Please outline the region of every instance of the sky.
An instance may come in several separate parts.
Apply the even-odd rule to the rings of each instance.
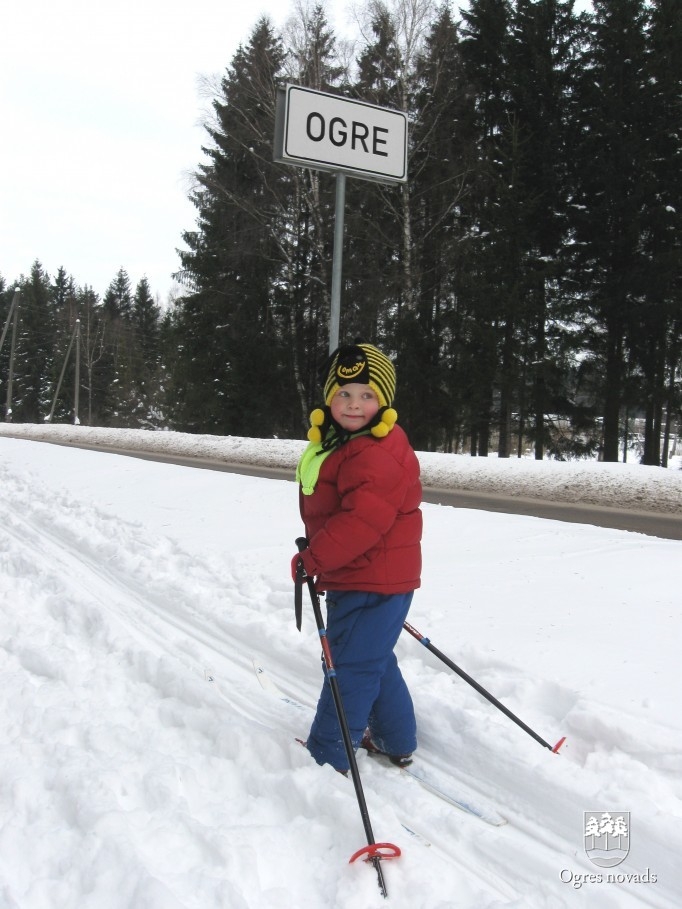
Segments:
[[[0,17],[0,124],[3,136],[0,175],[0,273],[9,283],[28,273],[36,258],[53,278],[61,265],[82,285],[89,285],[102,295],[121,267],[126,268],[133,286],[145,275],[163,303],[173,285],[171,274],[180,267],[175,249],[182,246],[182,232],[195,226],[195,210],[188,200],[189,176],[202,160],[201,146],[207,138],[200,124],[208,102],[201,92],[201,79],[224,72],[240,43],[246,43],[260,15],[268,15],[276,27],[282,27],[293,10],[293,0],[254,0],[248,3],[196,0],[191,5],[155,0],[121,0],[109,5],[75,0],[26,0],[4,5]],[[342,35],[350,27],[346,2],[336,0],[329,4],[329,17]]]
[[[415,704],[419,742],[413,769],[448,793],[497,816],[495,826],[455,808],[396,770],[360,752],[356,760],[375,839],[401,848],[401,858],[383,865],[389,900],[381,898],[373,868],[348,859],[367,842],[352,782],[327,767],[318,767],[294,738],[307,735],[322,680],[319,638],[306,596],[301,633],[295,625],[289,561],[301,528],[294,481],[268,480],[0,436],[0,906],[11,909],[380,909],[677,909],[682,888],[682,684],[680,663],[682,542],[580,524],[425,504],[422,587],[416,592],[408,621],[551,746],[567,736],[557,756],[504,715],[405,632],[396,651]],[[532,462],[528,469],[557,488],[570,481],[579,495],[619,473],[622,491],[642,477],[661,478],[671,470],[586,463],[576,475],[569,464]],[[291,442],[232,439],[243,455],[290,463]],[[627,841],[592,840],[585,830],[606,815],[627,824]],[[457,470],[465,458],[432,454],[430,467]],[[479,477],[498,474],[496,459],[483,459]],[[180,448],[180,434],[146,433],[167,438],[168,449]],[[203,450],[201,437],[187,436],[184,445]],[[257,667],[281,690],[270,691]]]
[[[202,79],[224,72],[240,43],[245,43],[260,16],[266,14],[279,29],[292,13],[293,0],[255,0],[245,3],[222,0],[196,0],[190,6],[158,0],[121,0],[109,5],[82,0],[27,0],[5,5],[0,13],[0,127],[3,135],[0,175],[0,273],[8,283],[28,274],[36,258],[53,279],[61,265],[78,281],[102,295],[122,266],[128,273],[133,287],[146,275],[152,292],[164,304],[173,288],[172,274],[181,266],[176,250],[183,247],[182,233],[195,227],[195,210],[188,198],[192,173],[203,160],[201,148],[207,137],[201,125],[208,102],[201,89]],[[328,16],[340,37],[356,36],[351,0],[327,0]]]

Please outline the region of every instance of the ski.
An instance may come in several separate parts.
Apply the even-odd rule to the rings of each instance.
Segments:
[[[481,797],[476,794],[470,793],[466,794],[452,790],[451,780],[436,779],[433,772],[412,766],[404,767],[397,767],[388,761],[388,757],[377,753],[368,752],[372,757],[386,764],[386,769],[396,771],[411,778],[430,793],[456,808],[483,821],[492,826],[503,826],[508,822],[506,818],[500,814],[494,806],[485,802]]]
[[[300,708],[304,706],[298,701],[289,697],[281,690],[258,662],[254,658],[253,664],[259,682],[262,688],[276,696],[283,702],[295,707]]]
[[[503,826],[508,820],[500,814],[495,807],[474,793],[466,793],[453,790],[450,780],[441,780],[427,770],[418,769],[413,766],[399,768],[389,763],[387,756],[370,752],[374,758],[386,763],[386,768],[409,777],[431,794],[439,798],[450,805],[492,826]],[[258,661],[254,658],[253,662],[255,673],[262,688],[289,705],[299,708],[304,706],[299,701],[286,695],[277,685]]]
[[[435,783],[426,776],[422,776],[419,771],[411,768],[404,768],[400,772],[409,776],[415,780],[428,791],[457,808],[493,826],[504,826],[508,821],[494,807],[483,803],[477,796],[473,797],[455,794],[450,791],[445,791],[440,785]]]
[[[421,834],[417,832],[403,822],[400,822],[401,826],[410,837],[421,845],[426,848],[431,848],[432,844],[430,840],[429,840]]]

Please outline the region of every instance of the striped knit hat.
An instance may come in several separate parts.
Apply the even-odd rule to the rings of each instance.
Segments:
[[[359,343],[338,348],[331,357],[328,366],[328,373],[324,387],[325,404],[329,405],[339,388],[350,383],[367,384],[376,392],[381,407],[390,407],[395,396],[396,384],[395,370],[391,361],[373,345],[366,343]]]
[[[309,441],[318,442],[323,439],[328,425],[329,413],[328,409],[332,400],[342,386],[352,383],[368,384],[376,393],[380,406],[379,412],[369,426],[369,430],[376,438],[382,438],[392,430],[397,418],[397,414],[392,405],[396,389],[396,375],[394,367],[389,358],[371,344],[362,342],[340,347],[331,354],[324,367],[324,391],[325,409],[318,408],[312,412],[310,419],[312,426],[308,433]]]

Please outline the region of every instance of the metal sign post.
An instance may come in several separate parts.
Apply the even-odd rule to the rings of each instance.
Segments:
[[[335,223],[332,271],[331,304],[329,335],[329,351],[330,355],[339,346],[340,312],[344,226],[346,174],[339,171],[336,176]]]
[[[278,89],[274,146],[274,161],[332,172],[337,176],[329,344],[330,353],[338,346],[339,338],[341,286],[346,176],[386,183],[402,183],[407,181],[407,117],[405,113],[337,95],[320,92],[302,86],[288,85]]]

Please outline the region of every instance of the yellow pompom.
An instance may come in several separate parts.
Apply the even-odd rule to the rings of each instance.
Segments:
[[[316,408],[311,412],[310,417],[311,427],[308,431],[307,436],[308,440],[316,444],[322,442],[322,435],[321,428],[325,421],[325,411],[320,408]]]
[[[381,415],[381,419],[379,423],[371,428],[370,432],[377,438],[384,438],[393,428],[397,420],[397,413],[395,409],[391,408],[386,408]]]

